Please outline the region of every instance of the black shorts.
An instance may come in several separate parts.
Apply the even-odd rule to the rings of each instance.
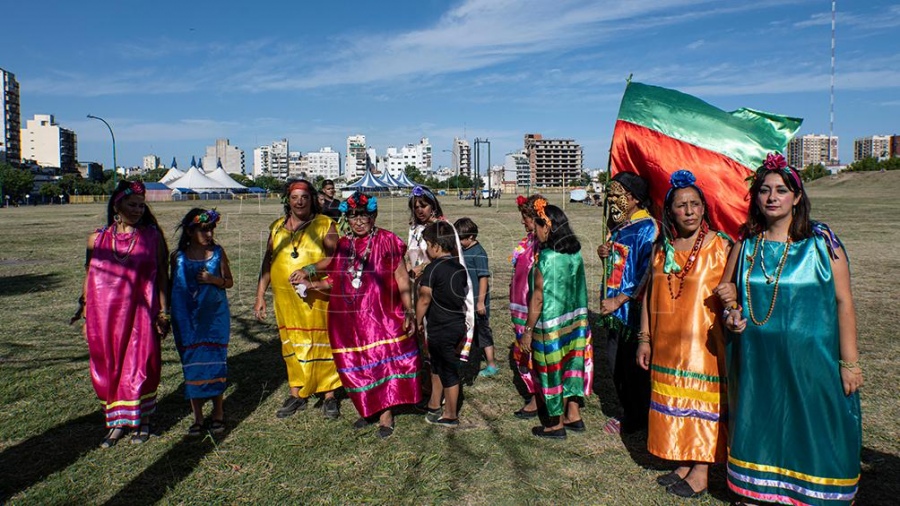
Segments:
[[[455,386],[460,383],[460,362],[457,351],[457,346],[461,339],[437,337],[429,335],[428,342],[432,373],[438,375],[441,381],[443,389]]]
[[[494,346],[494,341],[488,315],[480,315],[476,312],[475,317],[474,337],[478,347],[483,348]]]

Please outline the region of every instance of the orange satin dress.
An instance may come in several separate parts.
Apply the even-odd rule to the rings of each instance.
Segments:
[[[676,299],[681,281],[673,274],[670,278],[664,271],[665,253],[660,247],[654,256],[652,266],[652,280],[648,297],[652,356],[651,361],[651,404],[649,413],[648,450],[658,457],[675,461],[724,462],[726,457],[727,432],[727,413],[725,355],[724,339],[719,319],[722,309],[719,299],[712,292],[719,282],[726,264],[731,242],[715,234],[699,251],[693,268],[684,279],[680,296]],[[675,251],[675,260],[679,266],[684,266],[691,251]]]

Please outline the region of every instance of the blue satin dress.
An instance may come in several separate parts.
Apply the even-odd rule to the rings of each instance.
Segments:
[[[834,505],[851,503],[856,495],[860,475],[861,419],[859,394],[844,395],[838,360],[840,356],[838,323],[834,282],[829,249],[831,243],[820,235],[791,244],[778,285],[777,297],[770,319],[761,325],[754,324],[747,311],[750,303],[757,321],[763,322],[772,301],[775,283],[768,283],[760,267],[760,255],[764,256],[767,273],[774,276],[786,243],[764,242],[749,273],[750,302],[747,299],[747,272],[756,242],[756,236],[743,241],[737,269],[737,290],[748,326],[742,334],[728,336],[726,345],[730,412],[730,452],[728,460],[728,485],[735,493],[753,500],[791,504]]]
[[[225,289],[211,284],[199,284],[196,278],[201,269],[221,278],[222,249],[217,245],[208,260],[190,260],[181,250],[174,255],[172,270],[171,316],[175,343],[181,359],[185,384],[185,396],[189,399],[211,398],[223,393],[227,385],[227,351],[230,335],[230,312]]]

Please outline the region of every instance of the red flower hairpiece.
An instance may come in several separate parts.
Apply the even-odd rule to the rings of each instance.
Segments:
[[[521,207],[522,206],[526,204],[528,199],[525,196],[519,195],[516,199],[517,206]]]
[[[764,161],[763,165],[766,169],[770,171],[775,170],[780,170],[789,166],[784,156],[780,153],[769,153]]]

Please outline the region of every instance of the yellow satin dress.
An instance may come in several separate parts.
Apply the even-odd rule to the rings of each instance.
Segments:
[[[285,218],[281,217],[271,224],[270,231],[273,246],[270,270],[270,285],[273,291],[274,309],[282,345],[282,352],[287,368],[289,387],[300,387],[299,397],[308,397],[316,393],[328,392],[340,387],[341,382],[336,370],[329,339],[327,323],[328,307],[328,297],[316,291],[309,291],[304,299],[300,297],[289,280],[290,274],[306,265],[318,262],[325,257],[324,239],[334,221],[320,213],[304,228],[293,233],[284,227]]]
[[[726,455],[727,433],[727,413],[725,355],[724,339],[719,317],[722,311],[721,303],[712,291],[719,283],[726,264],[731,242],[721,236],[715,235],[699,249],[693,268],[684,279],[683,287],[679,288],[681,281],[673,273],[670,277],[664,271],[665,253],[660,247],[653,258],[651,287],[648,295],[652,354],[651,363],[651,404],[649,413],[648,450],[658,457],[675,461],[724,462]],[[686,264],[691,251],[675,251],[675,260],[680,267]]]

